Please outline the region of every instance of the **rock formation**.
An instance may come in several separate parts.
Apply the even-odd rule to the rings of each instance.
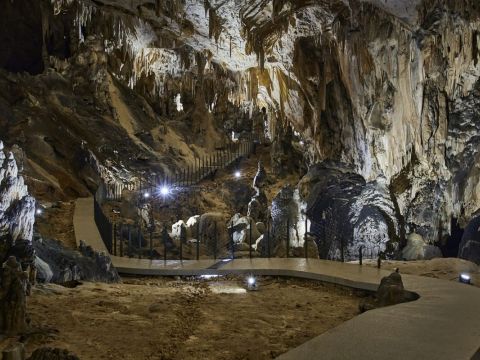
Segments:
[[[362,312],[380,307],[389,306],[405,302],[416,300],[419,296],[417,294],[405,291],[401,275],[396,271],[382,278],[374,299],[367,299],[361,302],[360,307],[360,311]]]
[[[21,265],[14,256],[10,256],[3,264],[1,270],[0,295],[0,332],[9,335],[21,334],[27,330],[26,298],[29,278],[27,273],[23,271]]]
[[[0,76],[0,109],[5,115],[0,124],[7,127],[8,144],[19,141],[28,159],[35,159],[43,170],[51,168],[55,179],[44,177],[42,191],[72,197],[85,192],[91,182],[79,169],[72,169],[72,158],[84,140],[102,162],[109,160],[115,169],[125,165],[139,170],[137,159],[162,174],[192,160],[194,150],[184,145],[181,153],[161,129],[168,128],[185,142],[211,149],[234,131],[251,129],[253,119],[266,118],[265,130],[271,140],[273,171],[280,175],[324,162],[344,163],[350,171],[339,180],[359,182],[353,191],[364,200],[376,196],[390,203],[386,212],[379,206],[334,206],[346,215],[355,217],[354,236],[393,254],[406,245],[407,234],[418,233],[427,244],[444,246],[456,221],[464,228],[480,207],[477,186],[480,175],[476,165],[478,161],[480,50],[480,15],[475,0],[366,0],[298,1],[290,0],[204,1],[188,0],[150,3],[71,0],[40,1],[27,13],[27,0],[2,3],[0,13],[7,14],[8,24],[0,30],[0,37],[11,51],[0,51]],[[320,250],[321,257],[338,257],[336,249]],[[96,134],[109,134],[107,144],[99,144]],[[58,136],[54,131],[59,125],[69,130]],[[348,244],[350,258],[359,246]],[[335,225],[335,239],[344,237]],[[25,121],[32,126],[12,126]],[[302,147],[292,146],[300,138]],[[25,70],[31,75],[16,75]],[[118,154],[126,154],[120,161]]]

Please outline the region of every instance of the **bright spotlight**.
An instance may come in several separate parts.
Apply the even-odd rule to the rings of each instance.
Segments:
[[[43,210],[39,208],[40,209],[36,209],[36,213],[37,215],[41,215],[43,212]]]
[[[143,198],[149,198],[150,197],[150,193],[146,192],[146,194],[145,192],[143,196],[145,197]]]
[[[259,289],[258,288],[257,282],[255,277],[251,276],[250,276],[246,279],[247,285],[247,290],[251,291],[255,291]]]
[[[161,187],[160,190],[161,195],[165,196],[169,195],[170,191],[169,187],[165,185]]]
[[[237,170],[234,174],[235,178],[240,178],[241,176],[241,172]]]
[[[467,273],[464,273],[460,274],[459,278],[459,282],[466,284],[471,284],[471,279],[470,275],[466,274]]]

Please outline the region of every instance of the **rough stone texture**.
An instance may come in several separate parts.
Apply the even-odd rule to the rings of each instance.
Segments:
[[[200,239],[202,243],[206,245],[208,255],[216,254],[217,256],[228,251],[229,247],[229,241],[228,234],[223,214],[219,213],[207,213],[200,216]]]
[[[120,278],[116,270],[113,266],[110,258],[106,255],[95,251],[89,247],[81,247],[79,252],[64,248],[60,242],[49,239],[42,239],[38,235],[33,243],[38,256],[43,262],[47,264],[51,272],[51,282],[62,284],[72,281],[86,280],[87,281],[114,282],[120,281]],[[45,273],[40,270],[39,275]],[[45,280],[40,277],[40,281]]]
[[[398,272],[394,272],[387,276],[383,277],[381,281],[374,299],[373,300],[368,298],[361,302],[359,306],[361,312],[362,312],[380,307],[389,306],[418,299],[418,295],[405,290],[401,276]]]
[[[29,196],[27,187],[24,183],[23,177],[19,175],[17,165],[12,153],[5,154],[3,150],[3,144],[0,140],[0,242],[8,242],[9,246],[13,246],[17,241],[31,241],[33,234],[33,226],[35,219],[35,201],[33,197]],[[3,258],[6,255],[2,254]]]
[[[380,178],[376,181],[367,183],[360,175],[354,173],[345,164],[330,162],[311,167],[308,174],[303,178],[299,186],[301,194],[307,198],[308,207],[307,214],[311,222],[310,231],[313,235],[318,246],[321,258],[353,260],[358,259],[360,246],[363,247],[364,254],[386,252],[391,256],[395,255],[399,239],[394,207],[392,203],[384,180]]]
[[[422,237],[417,234],[413,233],[408,235],[407,241],[407,245],[402,250],[402,258],[406,260],[429,260],[438,257],[442,257],[442,253],[438,247],[431,245],[426,244]]]
[[[473,0],[368,0],[297,1],[283,0],[214,1],[216,7],[195,0],[142,3],[127,1],[43,1],[23,17],[26,0],[1,5],[9,20],[0,37],[6,46],[0,56],[0,66],[12,70],[11,56],[4,51],[12,46],[21,71],[30,67],[24,60],[52,66],[52,72],[36,78],[2,76],[0,108],[6,120],[1,125],[24,121],[39,125],[31,114],[42,114],[56,126],[68,124],[69,132],[59,135],[49,130],[50,137],[39,136],[31,130],[10,126],[8,132],[9,143],[19,139],[48,150],[57,165],[68,169],[72,158],[69,145],[85,138],[94,145],[96,133],[108,126],[104,116],[115,123],[106,84],[110,75],[117,86],[128,86],[146,100],[140,108],[151,123],[156,123],[159,114],[174,118],[195,135],[193,141],[211,147],[222,136],[204,137],[215,126],[227,131],[245,127],[250,118],[257,118],[261,108],[265,107],[267,122],[265,129],[271,139],[273,169],[280,174],[305,165],[298,159],[305,159],[309,165],[329,160],[345,163],[368,184],[382,181],[394,206],[400,246],[404,246],[407,233],[417,232],[429,244],[446,243],[453,217],[464,227],[480,207],[478,157],[480,50],[480,26],[478,3]],[[114,145],[133,159],[147,159],[169,153],[157,139],[158,131],[146,126],[143,135],[125,138],[125,130],[113,127],[108,129]],[[85,190],[85,186],[58,176],[66,193],[75,194]],[[50,108],[42,108],[42,92],[52,94],[49,106],[58,110],[52,118]],[[295,135],[303,139],[304,147],[301,154],[291,146]],[[365,233],[369,221],[378,226],[380,214],[371,214],[360,232]],[[176,113],[174,99],[182,98],[183,112]],[[61,112],[57,106],[58,102],[75,112]],[[104,155],[114,159],[114,151],[106,151]],[[89,128],[94,135],[78,129]],[[138,138],[148,139],[139,146]],[[74,116],[73,126],[66,121]]]
[[[28,274],[22,270],[21,265],[14,256],[10,256],[2,266],[1,272],[0,301],[0,331],[5,334],[12,335],[21,334],[27,330],[26,300],[28,283]]]
[[[32,354],[27,360],[79,360],[79,358],[65,349],[44,347],[35,350]]]
[[[244,243],[249,245],[250,237],[250,226],[251,228],[251,237],[252,245],[256,243],[257,239],[261,236],[261,234],[257,227],[257,223],[251,217],[247,216],[241,216],[241,214],[235,214],[232,218],[228,223],[228,229],[232,232],[233,240],[234,244],[238,245]]]
[[[458,257],[464,259],[471,261],[477,264],[480,264],[480,216],[475,216],[469,223],[465,229],[460,243]]]
[[[289,236],[287,232],[289,233],[291,228],[297,223],[298,206],[293,200],[294,190],[291,186],[284,186],[272,201],[271,212],[272,225],[271,249],[275,249],[275,254],[277,254],[277,247],[282,244],[286,248],[287,239]]]

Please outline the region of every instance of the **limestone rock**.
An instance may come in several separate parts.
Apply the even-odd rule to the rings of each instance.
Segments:
[[[327,162],[311,167],[309,172],[300,185],[300,190],[304,195],[308,194],[308,217],[311,222],[310,232],[314,235],[319,249],[320,257],[327,259],[341,259],[342,253],[345,260],[358,260],[359,249],[362,245],[364,252],[386,252],[393,257],[399,244],[398,228],[394,205],[391,201],[385,179],[380,178],[373,182],[368,183],[359,175],[355,173],[345,164],[333,162]]]
[[[360,303],[360,308],[361,312],[373,309],[379,307],[389,306],[409,301],[417,300],[418,296],[416,294],[405,291],[401,276],[398,272],[394,272],[389,275],[382,278],[374,300],[370,299],[366,299]]]
[[[465,229],[459,246],[459,250],[458,257],[467,260],[471,261],[477,264],[480,264],[480,216],[475,216],[469,223]]]
[[[27,273],[23,271],[20,264],[14,256],[10,256],[2,267],[0,294],[0,332],[10,335],[15,335],[20,334],[27,330],[26,313],[26,297],[28,278]]]
[[[3,144],[0,140],[0,242],[9,242],[11,247],[15,242],[19,240],[31,242],[33,235],[33,226],[35,219],[35,201],[28,193],[27,187],[24,183],[23,177],[19,175],[16,163],[12,153],[5,154],[3,150]],[[0,258],[5,259],[6,253],[0,254]]]
[[[53,276],[53,273],[50,267],[47,263],[37,256],[35,258],[35,264],[37,272],[37,280],[41,282],[42,283],[48,283],[52,280]]]
[[[407,246],[402,249],[402,258],[406,260],[429,260],[433,258],[442,257],[442,253],[438,247],[431,245],[425,243],[422,237],[418,234],[413,233],[408,236],[407,241]]]
[[[52,273],[51,282],[61,284],[72,281],[86,280],[87,281],[116,282],[121,281],[117,271],[112,265],[110,257],[95,251],[91,247],[85,246],[81,247],[80,252],[65,248],[60,242],[51,239],[43,238],[40,242],[37,237],[33,244],[38,257],[47,264]],[[38,279],[42,282],[42,277]]]

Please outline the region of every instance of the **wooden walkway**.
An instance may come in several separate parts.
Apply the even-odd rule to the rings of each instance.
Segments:
[[[399,305],[372,310],[360,315],[282,355],[277,359],[286,360],[340,359],[420,359],[447,360],[480,359],[480,288],[454,282],[410,275],[402,275],[407,290],[415,292],[421,296],[419,300]],[[288,276],[319,280],[366,290],[375,290],[383,276],[390,273],[370,267],[322,260],[297,258],[241,259],[221,263],[208,260],[193,261],[157,261],[112,257],[112,261],[121,274],[148,275],[191,275],[214,274],[221,275],[232,274],[269,275]],[[74,224],[77,241],[83,240],[97,250],[106,251],[93,219],[93,198],[77,199],[74,217]]]

